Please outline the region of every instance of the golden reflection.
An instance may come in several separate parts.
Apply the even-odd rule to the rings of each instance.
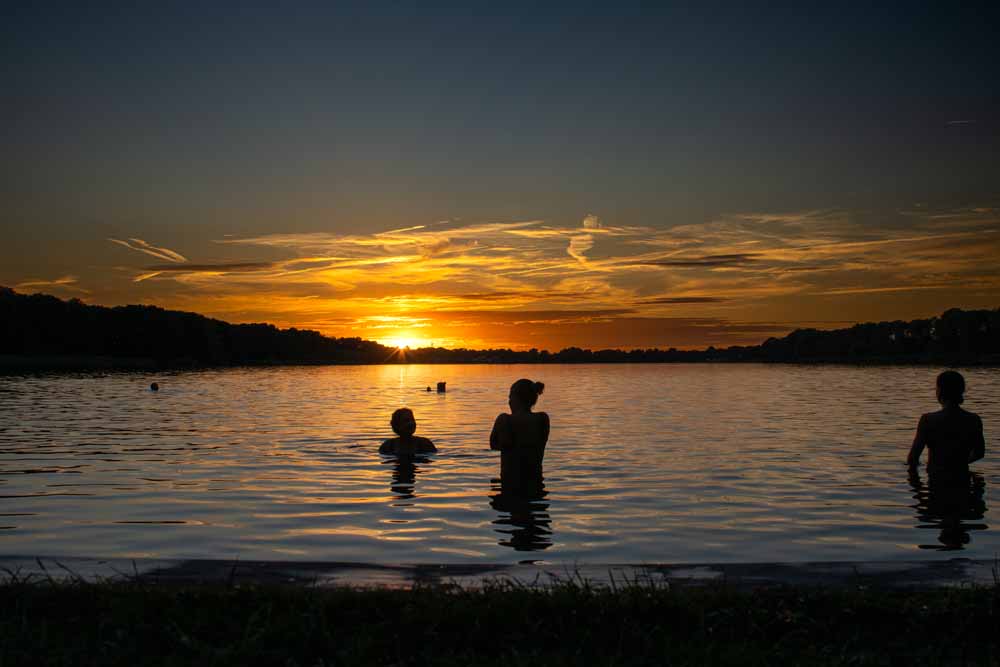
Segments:
[[[431,547],[429,551],[436,553],[442,553],[477,558],[481,558],[487,556],[485,552],[466,549],[443,547]]]
[[[284,530],[284,535],[291,536],[326,535],[332,536],[337,535],[358,536],[390,541],[419,541],[424,539],[420,534],[431,532],[435,532],[436,528],[428,527],[418,527],[404,528],[394,527],[390,530],[379,530],[355,525],[338,527],[322,528],[301,528]],[[399,533],[408,533],[403,536]]]

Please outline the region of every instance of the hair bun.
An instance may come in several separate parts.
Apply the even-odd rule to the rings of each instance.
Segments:
[[[545,385],[541,382],[534,382],[534,388],[537,394],[540,395],[543,393]]]

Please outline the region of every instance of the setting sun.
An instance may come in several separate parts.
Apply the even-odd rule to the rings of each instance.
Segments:
[[[433,343],[429,340],[424,338],[404,336],[397,336],[376,341],[388,347],[394,347],[398,349],[415,349],[427,347],[431,347]]]

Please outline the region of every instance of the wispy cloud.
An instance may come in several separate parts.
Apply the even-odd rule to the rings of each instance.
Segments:
[[[584,265],[587,261],[586,252],[590,250],[594,244],[594,235],[591,233],[571,235],[566,253]],[[588,214],[581,222],[581,228],[592,232],[602,230],[602,224],[600,218],[593,214]]]
[[[271,262],[221,262],[217,263],[193,263],[153,265],[145,267],[145,272],[135,276],[134,282],[141,282],[165,274],[204,274],[218,276],[232,273],[255,272],[271,269],[275,264]]]
[[[664,297],[644,298],[639,300],[638,303],[645,304],[668,304],[672,305],[681,304],[696,304],[719,303],[729,300],[727,297],[708,296],[689,296],[685,297]]]
[[[231,236],[216,241],[251,255],[266,251],[271,261],[179,262],[180,254],[129,240],[120,244],[147,254],[158,253],[163,263],[135,268],[133,280],[172,281],[185,296],[184,307],[244,321],[256,314],[280,313],[280,323],[309,326],[310,324],[337,335],[381,331],[389,325],[381,317],[396,317],[391,326],[427,329],[416,313],[430,313],[436,331],[454,331],[453,340],[468,342],[484,321],[507,322],[499,314],[505,312],[577,312],[584,306],[603,321],[630,318],[647,321],[684,316],[750,320],[762,316],[783,321],[804,317],[801,304],[823,302],[828,309],[831,300],[877,299],[880,295],[910,292],[942,299],[975,288],[977,294],[1000,294],[1000,272],[994,258],[1000,256],[1000,211],[988,206],[946,211],[925,208],[892,212],[814,210],[793,212],[741,212],[707,221],[670,227],[612,225],[592,214],[566,226],[542,220],[468,223],[450,222],[410,226],[372,234],[283,233],[247,237]],[[527,328],[555,326],[558,315],[541,321],[519,320]],[[579,322],[576,314],[563,322],[576,327],[597,326],[595,316]],[[473,311],[502,319],[468,318]]]
[[[586,234],[571,237],[567,249],[567,254],[582,263],[586,263],[587,259],[585,253],[593,247],[593,236]]]
[[[186,262],[187,260],[183,255],[167,248],[154,246],[139,238],[131,238],[124,240],[113,238],[107,240],[127,248],[144,253],[162,260],[172,262]]]
[[[906,286],[863,287],[849,288],[839,288],[828,290],[822,293],[828,295],[865,294],[874,293],[897,292],[901,292],[925,290],[950,289],[952,285],[910,285]]]
[[[221,262],[217,263],[201,263],[171,264],[146,266],[146,270],[153,271],[183,273],[225,273],[258,271],[273,268],[275,264],[271,262]]]
[[[22,290],[32,290],[42,288],[53,289],[51,288],[63,289],[88,295],[90,291],[77,286],[78,276],[68,275],[62,277],[50,280],[40,279],[34,279],[17,283],[15,285],[15,289]]]
[[[673,259],[667,259],[645,262],[651,266],[676,267],[709,267],[736,266],[746,264],[750,262],[756,261],[757,255],[753,253],[737,253],[733,254],[712,255],[688,257]]]

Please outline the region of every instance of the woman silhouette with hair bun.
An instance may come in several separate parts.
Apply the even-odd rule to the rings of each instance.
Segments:
[[[544,384],[527,379],[519,379],[511,387],[509,395],[510,414],[502,413],[497,416],[490,437],[490,448],[501,452],[501,483],[506,493],[528,493],[542,486],[542,462],[550,428],[550,421],[547,413],[530,411],[544,389]]]
[[[491,490],[499,493],[490,496],[490,506],[501,514],[493,522],[494,530],[504,536],[498,544],[520,551],[538,551],[552,546],[552,529],[542,472],[542,462],[550,428],[549,416],[543,412],[533,413],[531,409],[544,389],[543,383],[521,378],[511,386],[509,397],[510,414],[502,413],[496,419],[490,437],[491,449],[501,451],[501,473],[498,487],[494,485]]]

